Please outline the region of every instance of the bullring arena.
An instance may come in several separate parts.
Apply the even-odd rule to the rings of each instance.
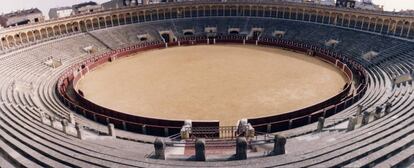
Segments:
[[[0,29],[0,167],[412,167],[414,162],[414,122],[412,72],[414,64],[414,17],[403,14],[280,1],[184,1],[141,5],[100,11],[37,23]]]
[[[148,117],[169,119],[214,120],[220,120],[220,124],[227,126],[236,124],[238,119],[266,116],[292,111],[321,102],[339,93],[345,84],[346,80],[342,73],[332,65],[317,59],[303,54],[271,48],[236,45],[209,46],[201,45],[150,51],[115,61],[110,64],[104,64],[86,75],[79,82],[76,88],[83,91],[85,97],[95,103],[115,110]]]

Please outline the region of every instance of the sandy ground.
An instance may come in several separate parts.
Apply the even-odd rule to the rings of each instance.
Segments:
[[[345,77],[335,67],[317,59],[301,54],[273,48],[252,46],[230,45],[201,45],[188,47],[177,47],[166,49],[148,51],[101,66],[89,73],[79,82],[77,87],[83,91],[86,98],[98,104],[112,109],[142,116],[169,119],[220,120],[221,125],[234,125],[239,119],[273,115],[288,112],[318,103],[339,93],[345,84]]]

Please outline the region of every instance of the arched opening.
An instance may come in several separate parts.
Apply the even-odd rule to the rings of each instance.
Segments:
[[[48,36],[45,28],[44,28],[40,30],[41,38],[42,39],[49,37]]]
[[[161,34],[161,36],[164,40],[166,42],[170,42],[171,38],[170,40],[170,34],[168,33],[165,33]]]
[[[113,15],[112,18],[112,23],[113,25],[111,26],[118,26],[119,24],[118,15]]]
[[[49,37],[53,37],[54,35],[53,29],[50,27],[46,28],[47,30],[47,32]]]
[[[86,29],[87,31],[92,30],[93,30],[92,25],[93,27],[92,21],[90,20],[86,20]]]
[[[86,25],[85,21],[80,21],[80,30],[83,32],[87,31],[86,30]]]
[[[57,36],[62,34],[60,34],[59,26],[58,28],[58,26],[54,26],[53,29],[53,30],[56,36],[57,34]]]
[[[378,19],[377,24],[373,26],[374,28],[374,30],[375,32],[379,32],[380,33],[382,25],[383,25],[383,20],[382,19]]]
[[[97,18],[93,18],[92,21],[92,30],[99,29],[100,28],[99,21]]]
[[[395,31],[396,33],[397,27],[397,22],[393,20],[392,20],[389,27],[388,28],[389,31],[388,34],[393,35],[394,35]]]
[[[409,30],[410,28],[410,31],[409,31],[407,36],[410,38],[413,38],[414,36],[414,23],[411,23]]]
[[[41,38],[40,31],[38,30],[34,30],[33,33],[34,40],[32,41],[40,40]]]
[[[253,31],[252,38],[256,40],[259,38],[262,33],[261,31]]]
[[[354,15],[352,15],[350,19],[350,23],[349,27],[355,28],[357,25],[357,17]]]
[[[184,36],[191,36],[195,34],[191,31],[186,31],[185,33],[184,31]]]
[[[112,27],[111,20],[113,19],[109,16],[106,16],[105,18],[105,22],[107,27]]]
[[[2,37],[1,39],[1,43],[5,46],[7,45],[6,42],[6,38]]]
[[[28,42],[29,38],[28,35],[25,33],[21,33],[21,39],[23,43],[28,43],[29,41]]]
[[[28,41],[30,42],[34,42],[35,40],[35,36],[33,32],[32,31],[28,31],[30,32],[27,32]]]
[[[119,25],[125,25],[125,15],[124,14],[120,14],[119,17]]]
[[[232,30],[228,33],[231,35],[238,35],[239,33],[240,32],[236,30]]]
[[[21,38],[20,34],[16,34],[14,37],[15,41],[16,46],[17,45],[21,45]]]
[[[342,23],[344,24],[341,26],[347,27],[348,26],[350,22],[349,23],[350,15],[345,15],[343,18]]]
[[[59,27],[61,32],[61,34],[67,34],[67,30],[65,25],[63,24],[62,23]]]
[[[369,22],[368,30],[374,32],[375,30],[374,31],[376,20],[376,18],[371,18]]]
[[[132,22],[134,23],[138,23],[138,13],[137,12],[133,12],[131,15],[133,16],[131,16],[132,18]]]
[[[126,13],[126,24],[132,24],[132,18],[130,13]]]
[[[9,46],[10,47],[11,47],[15,46],[15,42],[13,38],[13,36],[8,36],[7,39]]]
[[[66,29],[67,33],[73,33],[73,23],[70,23],[66,24]]]
[[[145,41],[146,41],[149,39],[146,37],[142,37],[138,39],[142,42]]]
[[[103,27],[106,28],[106,23],[104,18],[103,17],[99,17],[99,27]]]

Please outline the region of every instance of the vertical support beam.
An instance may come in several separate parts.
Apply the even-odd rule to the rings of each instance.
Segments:
[[[68,121],[64,119],[64,120],[61,121],[62,129],[63,133],[66,134],[68,133],[68,127],[67,129],[68,125]]]
[[[321,117],[318,119],[317,132],[321,132],[323,130],[325,119],[324,117]]]
[[[10,47],[10,43],[8,39],[8,36],[5,36],[6,43],[8,47],[9,49]]]
[[[54,124],[55,118],[53,116],[49,116],[50,124],[51,127],[54,128]]]
[[[365,18],[363,17],[361,24],[360,30],[361,29],[362,30],[365,23]]]
[[[66,24],[64,25],[65,27],[66,34],[70,33],[69,32]]]
[[[76,124],[75,119],[75,117],[73,113],[69,113],[69,122],[72,124]]]
[[[305,21],[305,9],[303,9],[302,14],[302,21]]]
[[[114,125],[113,123],[109,123],[108,126],[108,135],[112,137],[116,137],[116,135]]]
[[[81,139],[81,141],[84,137],[83,136],[83,130],[82,126],[78,123],[76,123],[75,126],[75,128],[77,132],[77,138]]]
[[[115,15],[117,16],[117,21],[119,27],[120,23],[119,15]]]
[[[400,35],[398,36],[402,37],[403,36],[403,32],[405,27],[405,23],[403,21],[400,33]]]

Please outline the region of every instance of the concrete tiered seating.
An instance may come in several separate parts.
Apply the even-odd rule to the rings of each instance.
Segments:
[[[413,143],[414,133],[414,104],[413,85],[409,84],[393,87],[392,77],[411,72],[414,65],[414,50],[412,42],[356,31],[309,23],[274,19],[229,17],[195,18],[126,25],[84,33],[58,39],[17,50],[0,56],[0,136],[0,167],[152,167],[199,167],[224,166],[230,167],[241,166],[272,167],[276,166],[289,167],[365,167],[412,166],[414,151]],[[84,52],[81,48],[92,45],[97,49],[95,54],[109,51],[108,47],[115,49],[139,43],[135,35],[149,33],[151,41],[162,41],[157,31],[170,30],[177,36],[183,36],[182,29],[195,29],[195,35],[202,35],[206,26],[217,26],[219,33],[226,34],[229,27],[241,28],[241,32],[249,32],[252,27],[264,28],[263,36],[271,37],[274,30],[287,31],[283,38],[311,43],[323,47],[326,40],[337,39],[341,42],[332,50],[344,54],[347,58],[355,60],[367,67],[368,83],[367,92],[359,102],[340,113],[334,115],[326,120],[324,131],[320,133],[315,132],[317,124],[313,124],[279,133],[288,136],[286,155],[263,157],[239,161],[217,162],[191,162],[172,160],[162,161],[149,158],[153,151],[153,142],[156,137],[117,130],[117,139],[107,136],[107,127],[77,115],[75,120],[86,128],[84,140],[77,139],[74,124],[69,124],[69,134],[63,133],[60,121],[67,119],[72,112],[60,102],[55,93],[55,84],[61,73],[68,67],[94,55]],[[347,132],[338,128],[347,123],[347,118],[354,115],[357,110],[357,104],[364,105],[363,111],[383,105],[387,102],[392,103],[391,113],[353,131]],[[63,65],[54,69],[43,64],[42,61],[50,57],[62,60]],[[361,59],[361,54],[372,50],[381,53],[371,62]],[[42,114],[57,118],[52,127],[48,119],[42,122]],[[16,85],[33,85],[31,89],[15,90]]]

